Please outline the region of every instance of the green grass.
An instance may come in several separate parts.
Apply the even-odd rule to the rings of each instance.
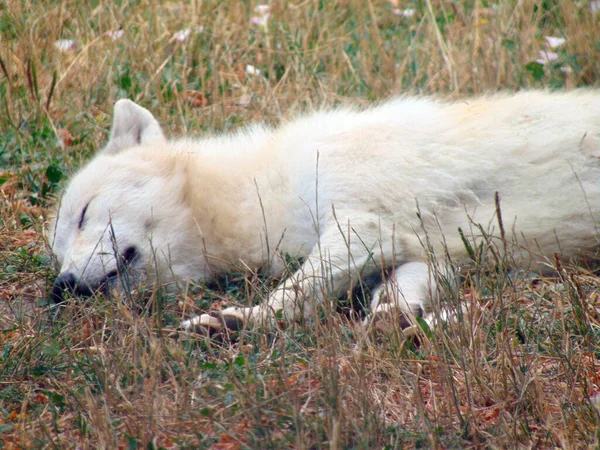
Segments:
[[[600,77],[600,18],[586,1],[366,1],[353,0],[270,2],[270,17],[265,26],[252,24],[256,2],[51,1],[9,0],[0,7],[0,448],[467,448],[580,448],[599,445],[599,416],[594,404],[600,391],[599,278],[584,268],[565,268],[555,278],[539,280],[509,276],[508,264],[473,246],[479,262],[461,276],[459,287],[447,286],[442,307],[456,311],[460,320],[421,336],[419,345],[390,337],[377,344],[362,341],[358,321],[336,312],[324,312],[322,320],[289,325],[268,333],[250,329],[229,340],[174,335],[174,325],[191,313],[256,298],[272,283],[243,273],[191,293],[136,295],[126,300],[99,298],[67,305],[59,316],[45,308],[44,297],[56,274],[44,230],[48,215],[64,181],[106,141],[115,99],[127,96],[150,108],[170,135],[230,130],[256,120],[276,122],[284,116],[320,106],[375,101],[403,93],[457,97],[506,89],[535,88],[561,89],[597,85]],[[555,50],[548,49],[545,36],[565,37],[567,43]],[[540,65],[538,51],[555,51],[556,59]],[[61,52],[54,44],[61,39],[75,40],[72,48]],[[175,39],[176,31],[191,29],[185,41]],[[248,74],[248,63],[261,71],[260,75]],[[459,306],[467,299],[471,306],[463,313]],[[119,40],[106,34],[122,29]],[[412,8],[414,15],[394,14]]]

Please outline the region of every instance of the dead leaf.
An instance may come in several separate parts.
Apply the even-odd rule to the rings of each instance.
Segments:
[[[241,448],[241,444],[230,436],[226,434],[221,434],[218,442],[212,446],[213,449],[224,450],[238,450]]]
[[[189,90],[185,92],[186,99],[191,106],[196,107],[203,107],[208,105],[208,102],[205,96],[200,92],[193,90]]]
[[[48,398],[45,394],[41,393],[37,393],[35,396],[35,401],[40,404],[44,404],[48,402]]]
[[[57,130],[57,133],[64,147],[68,147],[72,145],[74,141],[74,139],[70,132],[65,128],[61,128]]]

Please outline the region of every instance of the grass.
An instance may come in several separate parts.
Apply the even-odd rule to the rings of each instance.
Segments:
[[[376,101],[399,93],[438,94],[450,97],[528,87],[558,89],[597,85],[600,75],[600,14],[593,13],[597,1],[362,1],[354,0],[270,2],[270,16],[264,25],[254,23],[256,2],[53,1],[7,0],[0,7],[0,448],[199,448],[582,448],[600,445],[599,398],[600,279],[585,268],[560,268],[555,278],[511,277],[507,265],[485,250],[477,264],[462,274],[458,287],[447,286],[442,307],[460,311],[459,320],[421,336],[419,344],[384,338],[378,346],[368,342],[356,352],[360,334],[357,321],[336,312],[312,323],[296,324],[267,333],[244,331],[232,341],[171,335],[181,316],[259,295],[264,283],[251,274],[239,274],[191,294],[156,294],[134,305],[103,298],[68,305],[57,319],[43,308],[43,300],[57,272],[47,248],[44,224],[64,180],[106,142],[114,100],[127,96],[150,108],[171,135],[227,130],[258,120],[277,122],[283,115],[319,106]],[[548,48],[545,36],[565,37],[567,42],[555,50]],[[542,65],[539,52],[556,52]],[[467,299],[471,305],[463,314],[457,304]],[[177,40],[177,31],[191,30],[185,39]]]

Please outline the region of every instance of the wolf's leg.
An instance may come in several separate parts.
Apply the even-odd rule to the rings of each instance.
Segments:
[[[416,332],[415,317],[422,317],[431,299],[431,295],[435,293],[437,289],[436,281],[427,264],[423,262],[408,262],[396,268],[392,277],[372,291],[371,312],[364,320],[364,325],[379,330],[400,329],[410,335]]]
[[[417,316],[422,316],[430,301],[431,293],[435,292],[437,288],[436,281],[427,264],[423,262],[409,262],[399,266],[395,269],[392,277],[378,287],[372,292],[371,309],[373,313],[379,310],[384,304],[391,304],[398,308],[403,312]]]
[[[266,325],[281,317],[287,320],[295,320],[301,316],[310,314],[315,303],[320,303],[326,296],[338,297],[362,276],[378,270],[377,266],[384,260],[389,264],[395,264],[391,259],[394,253],[392,239],[382,240],[378,217],[361,217],[359,213],[352,215],[346,214],[341,217],[356,217],[345,230],[336,224],[329,227],[320,234],[320,241],[307,258],[300,269],[279,285],[269,296],[268,300],[254,307],[240,308],[236,307],[226,308],[218,314],[209,315],[205,314],[182,323],[180,327],[187,329],[202,327],[216,330],[225,327],[235,329],[246,323]],[[392,231],[388,229],[388,236],[392,237]]]
[[[452,269],[448,266],[441,265],[431,266],[423,262],[408,262],[396,268],[392,277],[372,292],[371,312],[365,319],[363,323],[365,327],[372,328],[377,331],[384,331],[400,328],[406,337],[415,334],[418,329],[415,318],[421,317],[430,327],[434,327],[437,319],[445,321],[453,317],[452,312],[441,310],[434,312],[432,298],[440,293],[440,287],[437,280],[442,281],[444,286],[456,286],[456,280]]]

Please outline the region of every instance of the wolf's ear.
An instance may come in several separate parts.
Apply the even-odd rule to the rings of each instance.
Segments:
[[[112,127],[109,140],[103,151],[107,153],[117,153],[125,149],[141,144],[164,142],[165,138],[159,124],[152,114],[146,109],[127,99],[119,99],[114,106],[114,114]]]

